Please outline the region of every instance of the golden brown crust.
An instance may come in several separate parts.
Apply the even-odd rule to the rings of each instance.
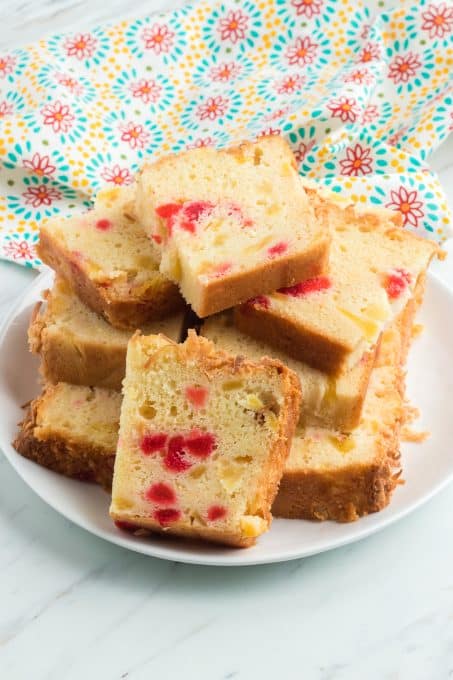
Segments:
[[[405,412],[401,399],[401,407],[393,410],[391,422],[383,424],[379,436],[376,456],[371,464],[351,464],[335,470],[312,470],[308,469],[292,470],[285,470],[282,478],[278,495],[273,504],[272,511],[275,516],[291,519],[331,520],[341,522],[349,522],[371,513],[380,511],[387,506],[401,475],[399,444],[400,440],[400,431],[405,419]],[[404,374],[398,367],[394,385],[390,392],[395,390],[402,395],[404,391]]]
[[[198,307],[195,311],[203,318],[241,303],[257,295],[273,292],[279,288],[291,286],[301,281],[324,273],[328,265],[330,238],[327,233],[325,238],[321,238],[303,253],[262,263],[253,270],[213,279],[203,285],[202,294]]]
[[[350,347],[330,337],[326,337],[310,327],[306,324],[299,323],[293,319],[288,319],[275,312],[272,308],[266,309],[260,305],[246,303],[234,309],[234,321],[237,328],[241,331],[260,340],[264,339],[270,344],[285,352],[291,356],[310,365],[314,368],[335,376],[340,374],[344,367],[344,362],[351,351]]]
[[[95,482],[107,490],[111,488],[115,455],[115,450],[108,451],[92,444],[88,440],[83,447],[80,443],[59,437],[57,433],[47,439],[39,439],[35,436],[36,416],[40,405],[41,397],[31,403],[20,430],[13,444],[16,451],[25,457],[45,467],[65,476],[84,481]]]
[[[103,284],[90,279],[77,257],[64,247],[43,228],[40,230],[40,240],[37,248],[40,258],[69,282],[80,299],[94,311],[101,315],[113,326],[124,329],[133,329],[150,321],[164,318],[173,312],[184,308],[184,302],[175,284],[162,278],[161,284],[157,289],[151,282],[149,288],[142,286],[135,288],[131,286],[118,285],[114,281]]]

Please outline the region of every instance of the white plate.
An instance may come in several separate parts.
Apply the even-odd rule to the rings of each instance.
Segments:
[[[277,562],[312,555],[359,540],[400,519],[429,499],[453,478],[453,453],[451,443],[451,428],[453,381],[451,350],[453,346],[453,294],[433,276],[429,276],[425,302],[419,320],[426,326],[423,335],[414,344],[409,361],[408,394],[412,402],[420,408],[423,416],[418,426],[431,432],[430,438],[422,444],[403,444],[403,465],[405,484],[396,489],[391,505],[383,511],[350,524],[322,523],[275,519],[269,533],[260,538],[256,546],[243,550],[238,550],[174,540],[168,537],[138,538],[119,531],[108,517],[109,496],[96,486],[67,479],[43,468],[17,454],[11,445],[22,413],[20,406],[39,393],[38,360],[28,352],[26,334],[31,311],[42,290],[52,284],[52,272],[46,272],[38,277],[26,291],[17,307],[5,321],[0,337],[0,445],[12,465],[25,482],[45,501],[57,511],[84,529],[111,542],[147,555],[181,562],[211,565],[250,565]]]

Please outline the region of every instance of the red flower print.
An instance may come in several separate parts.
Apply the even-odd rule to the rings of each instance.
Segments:
[[[162,88],[155,80],[149,79],[140,79],[129,86],[133,97],[141,99],[143,103],[148,104],[157,102],[159,99],[161,94]]]
[[[25,159],[23,161],[23,166],[35,174],[41,176],[51,176],[55,171],[57,167],[50,163],[50,158],[46,155],[41,157],[39,153],[35,153],[31,160]]]
[[[105,166],[101,174],[101,178],[105,180],[106,182],[114,184],[118,186],[128,185],[133,182],[133,176],[128,168],[122,168],[117,164],[111,167]]]
[[[153,26],[145,28],[142,34],[142,38],[146,49],[151,49],[155,54],[168,53],[173,45],[175,34],[165,25],[154,24]]]
[[[374,60],[379,59],[381,52],[380,46],[376,43],[368,42],[362,49],[357,60],[362,63],[366,63]]]
[[[96,49],[97,43],[97,39],[89,33],[79,33],[74,36],[66,38],[64,45],[67,56],[71,57],[75,57],[79,60],[86,59],[92,57]]]
[[[348,83],[352,83],[363,84],[368,85],[374,83],[374,76],[366,69],[357,69],[352,71],[344,76],[343,82]]]
[[[220,64],[211,68],[209,72],[212,81],[219,82],[226,82],[230,81],[241,72],[242,68],[241,65],[234,62],[224,62]]]
[[[337,99],[332,100],[326,107],[331,111],[332,116],[340,118],[344,122],[354,122],[357,118],[360,112],[355,99],[342,96]]]
[[[40,207],[41,205],[50,206],[54,200],[57,200],[61,198],[61,193],[56,189],[43,184],[38,186],[28,187],[26,191],[22,193],[24,199],[26,204],[36,208]]]
[[[401,128],[401,129],[389,136],[388,141],[388,143],[392,146],[397,146],[407,130],[407,129],[408,128],[405,127]]]
[[[219,95],[215,97],[210,97],[203,103],[197,107],[197,115],[200,120],[216,120],[225,114],[228,109],[229,104],[229,100],[225,97]]]
[[[308,19],[312,18],[315,15],[320,14],[322,6],[323,0],[291,0],[291,5],[296,8],[296,13],[298,16],[302,15]]]
[[[281,134],[281,130],[278,128],[274,128],[270,126],[270,127],[263,129],[257,136],[257,138],[268,136],[277,136]]]
[[[4,118],[13,114],[14,110],[14,108],[12,104],[5,100],[4,100],[0,102],[0,119]]]
[[[356,144],[354,148],[350,147],[346,149],[346,158],[340,161],[341,169],[341,174],[343,175],[356,176],[370,174],[372,171],[372,167],[371,148],[363,148],[360,144]]]
[[[130,122],[125,124],[121,124],[119,127],[121,134],[121,140],[128,143],[132,149],[143,149],[150,138],[150,134],[146,130],[142,124]]]
[[[297,163],[302,163],[305,157],[314,146],[316,141],[313,139],[307,143],[303,142],[300,142],[296,149],[293,149],[293,152],[296,159]]]
[[[371,25],[369,24],[364,24],[362,28],[362,30],[360,36],[363,40],[367,39],[370,31]]]
[[[442,3],[429,5],[427,10],[422,13],[423,22],[422,29],[429,32],[429,36],[431,39],[436,38],[441,38],[453,31],[453,6],[447,7],[447,2],[440,2]]]
[[[44,124],[51,126],[54,132],[68,132],[72,125],[75,118],[68,105],[64,104],[57,100],[57,102],[46,105],[42,111],[44,118]]]
[[[225,17],[219,20],[218,31],[222,40],[226,41],[228,40],[234,44],[241,40],[245,39],[246,35],[246,31],[248,27],[249,17],[240,10],[230,10]]]
[[[403,82],[406,83],[416,74],[421,65],[418,55],[409,52],[405,56],[397,55],[389,65],[388,77],[396,84]]]
[[[300,67],[312,63],[315,59],[318,47],[319,46],[311,41],[310,37],[298,37],[294,44],[287,49],[285,55],[290,65],[296,65]]]
[[[263,117],[263,120],[270,121],[277,120],[283,118],[288,113],[291,111],[291,106],[287,106],[274,110],[267,114]]]
[[[68,74],[58,72],[55,75],[55,80],[61,85],[66,88],[70,92],[74,94],[81,95],[84,89],[83,85],[72,76]]]
[[[419,227],[419,220],[424,217],[424,213],[421,208],[423,205],[422,201],[417,200],[418,195],[417,190],[407,191],[405,187],[401,186],[398,191],[391,190],[390,194],[392,201],[386,205],[386,207],[401,213],[403,217],[403,226],[410,225],[415,227]]]
[[[9,55],[0,56],[0,78],[3,78],[12,73],[13,73],[15,66],[16,62],[16,58]]]
[[[216,142],[214,138],[207,136],[209,137],[199,138],[197,139],[193,142],[186,145],[186,149],[190,149],[206,147],[215,146]]]
[[[275,86],[277,93],[282,94],[293,94],[301,89],[303,85],[305,80],[303,76],[299,75],[288,75],[278,81],[276,81]]]
[[[36,256],[35,247],[24,240],[19,242],[11,241],[4,246],[3,251],[5,255],[14,259],[14,260],[27,259],[34,259]]]
[[[364,124],[369,123],[370,123],[374,120],[379,116],[379,110],[377,106],[373,104],[369,104],[365,109],[363,113],[361,122]]]

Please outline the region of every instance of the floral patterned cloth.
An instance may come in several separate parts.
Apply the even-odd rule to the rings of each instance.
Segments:
[[[441,188],[426,162],[430,154],[453,129],[451,76],[452,60],[453,3],[445,1],[401,0],[362,3],[358,0],[210,0],[189,5],[172,13],[150,16],[71,34],[58,35],[0,56],[0,257],[29,266],[40,266],[34,248],[41,219],[89,206],[91,198],[103,183],[117,186],[129,184],[144,158],[192,147],[219,145],[267,134],[283,134],[292,145],[302,173],[355,200],[383,205],[401,213],[406,227],[443,241],[449,234],[449,214]]]

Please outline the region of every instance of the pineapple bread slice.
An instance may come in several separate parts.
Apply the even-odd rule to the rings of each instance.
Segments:
[[[118,433],[121,402],[121,393],[99,388],[91,388],[60,383],[44,387],[43,393],[31,403],[18,435],[13,445],[21,455],[39,464],[63,475],[81,480],[96,482],[108,490],[111,485]]]
[[[255,363],[217,351],[212,343],[190,331],[186,343],[178,345],[163,336],[142,336],[137,332],[129,342],[120,429],[112,491],[111,517],[124,525],[200,538],[242,547],[253,544],[256,537],[268,529],[271,521],[270,508],[279,484],[300,408],[300,390],[296,376],[279,362],[266,359]]]
[[[102,315],[111,324],[119,328],[135,329],[149,321],[162,318],[183,307],[183,301],[176,286],[160,273],[155,254],[143,229],[131,215],[134,192],[132,187],[101,190],[98,194],[94,210],[65,219],[53,218],[41,226],[38,253],[42,260],[70,282],[79,298],[94,311]]]
[[[362,210],[350,205],[345,208],[324,191],[317,191],[307,186],[307,191],[313,203],[323,205],[331,214],[332,238],[328,273],[280,290],[270,295],[259,295],[236,310],[235,323],[239,329],[258,339],[266,337],[266,341],[290,355],[328,373],[337,375],[355,366],[366,352],[374,350],[381,332],[398,314],[413,295],[418,281],[423,279],[431,259],[440,250],[436,244],[402,229],[399,214],[389,210]]]
[[[206,319],[201,329],[201,334],[213,342],[219,348],[231,354],[241,354],[254,361],[266,356],[279,360],[287,366],[299,377],[303,395],[301,406],[299,426],[315,426],[332,428],[342,432],[348,432],[358,425],[371,371],[373,367],[375,352],[366,352],[362,360],[357,365],[336,377],[325,374],[267,344],[264,340],[260,341],[245,334],[234,327],[231,313],[225,312]]]
[[[394,324],[383,333],[375,366],[372,371],[359,426],[347,435],[331,429],[315,427],[299,427],[293,440],[291,451],[272,510],[275,516],[292,519],[332,520],[342,522],[353,521],[365,515],[382,510],[389,503],[401,473],[399,446],[400,442],[400,429],[405,420],[406,412],[404,398],[404,374],[401,364],[406,352],[402,338],[408,336],[398,324]],[[405,320],[410,324],[411,312]]]
[[[44,293],[45,305],[38,303],[32,317],[28,333],[30,350],[41,356],[41,371],[46,381],[53,383],[65,382],[77,385],[98,386],[120,391],[125,371],[127,344],[132,335],[132,331],[113,327],[79,300],[65,279],[57,278],[52,289]],[[184,322],[184,312],[178,312],[170,317],[144,325],[142,329],[145,334],[163,333],[176,342],[180,340]]]
[[[201,318],[245,301],[252,296],[273,291],[283,286],[289,286],[323,272],[327,263],[330,234],[323,206],[314,209],[303,187],[293,155],[287,143],[281,137],[265,137],[256,142],[246,142],[237,147],[221,150],[202,148],[166,157],[154,163],[145,165],[138,178],[136,207],[139,219],[149,234],[161,258],[160,271],[179,286],[185,298]]]

